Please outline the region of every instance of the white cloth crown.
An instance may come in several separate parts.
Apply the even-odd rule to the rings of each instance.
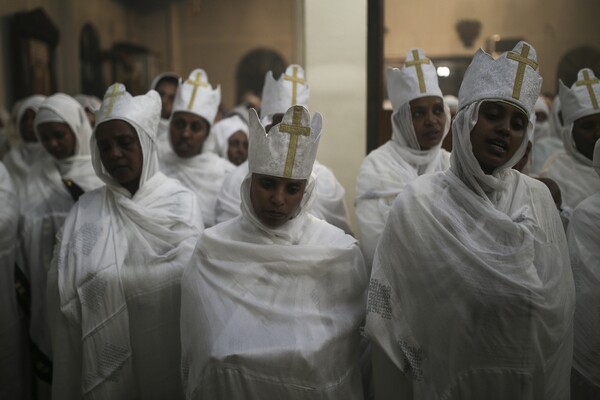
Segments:
[[[150,90],[147,94],[133,97],[126,90],[125,86],[121,83],[115,83],[106,90],[100,109],[97,114],[96,127],[103,122],[116,119],[124,120],[130,123],[135,127],[139,126],[154,140],[156,136],[162,105],[160,97],[156,91]]]
[[[178,87],[173,106],[173,113],[178,112],[188,112],[204,118],[212,127],[216,116],[221,99],[221,93],[220,86],[213,90],[212,87],[208,81],[208,77],[205,71],[201,69],[195,69],[190,74],[188,79],[182,82]]]
[[[492,56],[480,49],[475,54],[465,74],[459,92],[459,110],[474,102],[486,99],[494,99],[507,101],[519,107],[529,115],[533,112],[535,104],[539,95],[542,83],[542,78],[539,74],[536,52],[532,46],[524,41],[519,41],[512,51],[502,53],[498,59],[494,60]]]
[[[296,64],[287,66],[286,70],[278,80],[274,79],[272,71],[268,71],[265,77],[265,82],[263,88],[261,102],[261,118],[280,113],[285,113],[292,105],[301,105],[307,108],[310,92],[309,87],[305,78],[305,73],[302,67]]]
[[[569,88],[564,85],[562,81],[559,81],[559,94],[562,111],[563,120],[565,126],[583,117],[600,113],[600,80],[596,78],[592,70],[588,68],[584,68],[578,72],[577,81]]]
[[[418,48],[409,50],[406,57],[404,66],[401,68],[388,68],[386,72],[388,95],[392,103],[393,111],[396,112],[405,104],[415,99],[430,96],[434,96],[443,97],[438,81],[436,70],[431,60],[426,57],[423,50]]]
[[[165,72],[156,76],[152,82],[150,88],[156,90],[159,83],[164,79],[169,78],[177,81],[179,86],[180,82],[181,84],[181,79],[177,73],[173,72]]]
[[[308,179],[311,175],[317,151],[322,128],[322,117],[320,113],[315,113],[311,119],[309,112],[304,106],[296,105],[289,108],[285,113],[281,123],[272,127],[267,134],[254,108],[249,110],[250,121],[249,130],[249,154],[248,159],[250,172],[255,173],[294,179]]]

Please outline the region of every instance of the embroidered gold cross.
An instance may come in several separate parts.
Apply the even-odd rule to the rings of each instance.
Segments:
[[[195,76],[194,80],[189,79],[185,82],[194,86],[190,100],[186,109],[191,110],[194,103],[198,88],[201,86],[206,87],[210,86],[208,84],[202,81],[202,72],[198,71]]]
[[[290,133],[290,138],[284,171],[284,177],[291,177],[297,149],[299,136],[310,136],[310,127],[305,127],[301,125],[302,113],[304,109],[300,106],[294,106],[293,112],[292,125],[281,123],[279,129],[280,132]]]
[[[530,47],[526,44],[524,44],[520,54],[511,51],[507,53],[507,58],[518,62],[518,64],[512,96],[515,99],[519,99],[523,82],[526,66],[530,66],[534,71],[537,69],[538,65],[534,60],[528,58]]]
[[[297,87],[298,83],[301,84],[305,84],[305,80],[298,77],[297,73],[298,71],[298,67],[294,65],[293,70],[293,75],[284,75],[284,80],[291,81],[292,83],[292,99],[290,107],[297,104]]]
[[[583,73],[584,79],[576,82],[576,86],[586,86],[594,109],[599,109],[599,105],[593,89],[593,85],[600,83],[600,81],[598,78],[590,79],[589,72],[588,70],[584,70]]]
[[[121,96],[125,94],[125,91],[119,92],[118,90],[120,85],[116,84],[115,83],[112,87],[112,91],[108,94],[105,95],[104,99],[110,99],[107,107],[105,110],[104,116],[105,118],[109,117],[112,112],[113,108],[118,96]]]
[[[430,59],[426,58],[422,59],[419,58],[418,50],[412,50],[413,57],[413,61],[406,61],[404,66],[409,67],[414,66],[416,69],[417,76],[419,84],[420,93],[426,93],[426,86],[425,82],[422,68],[422,64],[430,64]]]

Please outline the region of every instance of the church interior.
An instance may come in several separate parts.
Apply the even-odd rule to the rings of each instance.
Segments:
[[[156,74],[170,70],[184,77],[197,66],[205,69],[212,83],[221,87],[223,110],[234,108],[246,90],[261,86],[265,60],[304,65],[311,89],[310,109],[324,115],[324,132],[318,159],[332,169],[346,190],[346,200],[351,209],[358,168],[365,155],[388,139],[391,131],[389,119],[390,111],[386,109],[385,68],[402,65],[407,49],[422,47],[438,68],[440,86],[445,94],[456,95],[465,69],[475,51],[480,47],[493,54],[510,50],[518,40],[526,40],[536,46],[543,83],[542,92],[553,97],[557,92],[559,78],[570,86],[580,68],[588,67],[600,74],[600,26],[596,21],[600,3],[592,0],[541,0],[484,2],[475,0],[436,1],[352,0],[341,2],[333,0],[145,0],[3,0],[0,5],[0,105],[9,111],[17,100],[33,94],[50,94],[58,91],[73,95],[80,93],[101,96],[110,84],[122,81],[133,94],[145,93]]]

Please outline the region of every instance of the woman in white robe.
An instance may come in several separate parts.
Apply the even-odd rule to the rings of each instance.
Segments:
[[[420,49],[413,49],[408,52],[405,65],[402,69],[388,68],[387,73],[387,85],[394,112],[391,119],[393,132],[391,140],[370,153],[362,162],[357,179],[355,206],[356,217],[359,230],[361,247],[367,266],[371,266],[376,246],[385,224],[393,201],[406,184],[422,175],[445,170],[449,165],[449,153],[441,148],[443,139],[450,127],[450,112],[448,106],[444,104],[442,93],[439,87],[435,68]],[[428,63],[414,65],[417,59],[429,61]],[[421,76],[417,72],[417,67],[422,70]],[[420,102],[426,102],[422,107]]]
[[[567,234],[571,261],[574,276],[576,291],[576,302],[574,330],[574,350],[572,386],[572,400],[600,399],[600,359],[598,351],[600,347],[600,223],[600,190],[580,203],[573,213]],[[600,141],[596,141],[593,161],[598,180],[600,178]]]
[[[510,168],[523,156],[533,124],[528,121],[541,86],[534,49],[520,41],[510,55],[525,55],[529,60],[520,85],[514,85],[519,61],[504,54],[496,60],[481,50],[477,52],[465,75],[459,94],[461,107],[452,126],[453,148],[450,169],[443,173],[421,177],[407,185],[395,201],[376,253],[369,289],[365,333],[375,343],[373,361],[376,399],[568,399],[572,355],[574,290],[565,236],[559,216],[549,192],[543,184]]]
[[[18,111],[15,123],[15,129],[20,139],[19,143],[10,150],[3,159],[4,164],[9,172],[18,192],[21,192],[25,186],[26,177],[36,163],[48,158],[48,154],[36,137],[33,124],[36,113],[46,97],[39,95],[34,95],[24,100]]]
[[[600,191],[600,183],[592,166],[592,155],[595,143],[600,137],[600,109],[597,104],[600,99],[600,82],[591,83],[588,87],[579,83],[597,80],[591,69],[585,68],[578,72],[578,80],[569,88],[559,81],[559,94],[564,124],[562,128],[564,151],[550,158],[544,166],[540,176],[550,178],[557,182],[560,188],[564,205],[574,209],[582,201],[588,197]]]
[[[238,115],[233,116],[225,118],[216,123],[212,129],[203,149],[204,152],[212,152],[229,161],[237,167],[246,161],[248,154],[248,127],[246,122]]]
[[[169,129],[170,150],[161,157],[161,170],[168,176],[176,179],[195,193],[205,226],[209,227],[215,224],[215,208],[217,196],[225,176],[236,167],[227,160],[211,152],[203,152],[204,143],[209,135],[217,113],[220,100],[220,86],[213,90],[209,83],[205,71],[197,69],[190,73],[189,78],[180,84],[176,94]]]
[[[20,302],[26,315],[30,317],[29,330],[34,371],[38,379],[38,395],[49,390],[52,372],[51,360],[52,356],[46,308],[46,278],[52,257],[57,233],[61,228],[68,213],[81,194],[99,187],[103,184],[97,177],[92,168],[89,144],[91,133],[91,128],[81,105],[70,96],[59,93],[47,98],[40,107],[36,115],[34,124],[37,137],[49,155],[37,162],[27,177],[27,184],[22,193],[19,235],[19,250],[17,260],[16,279]],[[30,289],[24,292],[24,288]]]
[[[242,184],[242,215],[205,231],[182,281],[182,315],[183,377],[188,399],[234,400],[239,399],[362,399],[359,365],[359,327],[364,315],[364,296],[367,278],[363,260],[356,240],[342,231],[306,212],[306,206],[313,200],[315,183],[311,174],[321,127],[320,115],[316,114],[311,121],[307,109],[295,105],[286,114],[281,124],[271,128],[267,137],[255,111],[250,111],[250,172]],[[311,134],[299,138],[291,175],[285,172],[289,135],[280,127],[293,125]]]
[[[161,98],[161,115],[157,131],[156,140],[158,150],[159,160],[164,155],[170,152],[171,148],[169,142],[169,125],[175,99],[176,93],[181,81],[179,75],[173,72],[165,72],[156,76],[151,85],[150,89],[157,91],[157,92]]]
[[[14,280],[14,267],[16,252],[18,217],[18,200],[15,189],[9,174],[4,165],[0,162],[0,207],[0,399],[24,399],[30,384],[28,380],[31,375],[26,372],[25,368],[30,367],[30,363],[26,359],[24,338],[27,336],[22,329],[23,324],[18,309]]]
[[[109,88],[105,97],[91,144],[94,170],[107,185],[83,196],[69,214],[59,239],[48,280],[48,301],[54,358],[53,399],[183,399],[180,374],[180,335],[179,331],[180,281],[184,266],[188,264],[199,236],[202,224],[194,194],[179,183],[160,173],[155,138],[160,110],[160,98],[154,90],[143,96],[131,97],[118,82]],[[112,93],[121,93],[115,100]]]

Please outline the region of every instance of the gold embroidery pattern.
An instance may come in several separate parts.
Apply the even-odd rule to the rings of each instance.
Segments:
[[[194,80],[189,79],[185,82],[194,86],[190,100],[187,107],[188,110],[191,110],[194,103],[198,88],[198,87],[203,86],[201,87],[206,87],[210,86],[206,83],[202,81],[202,74],[200,71],[196,73]]]
[[[593,85],[600,83],[600,80],[596,78],[590,80],[589,71],[585,70],[583,71],[584,79],[576,82],[575,85],[578,86],[586,86],[594,109],[600,109],[599,105],[593,89]]]
[[[522,49],[521,54],[516,53],[512,51],[507,53],[507,58],[518,62],[517,71],[514,84],[513,89],[512,97],[519,100],[522,87],[526,66],[530,66],[534,71],[537,69],[538,65],[534,60],[528,58],[530,46],[524,44]]]
[[[293,70],[293,75],[284,75],[284,80],[291,81],[292,83],[292,97],[290,106],[296,105],[297,103],[297,85],[300,84],[305,84],[305,80],[298,77],[297,73],[298,71],[298,67],[294,65]]]
[[[414,66],[416,69],[417,76],[419,84],[420,93],[426,93],[426,86],[425,82],[422,68],[422,64],[430,64],[430,59],[426,58],[420,59],[419,57],[418,50],[412,50],[413,57],[413,61],[405,61],[405,67],[409,67]]]
[[[104,116],[105,118],[110,117],[111,114],[113,110],[113,108],[118,96],[121,96],[125,94],[125,91],[120,92],[118,91],[119,87],[120,86],[116,84],[112,86],[112,91],[108,94],[106,94],[104,99],[110,99],[107,107],[105,111]]]
[[[296,154],[299,136],[310,136],[311,131],[309,127],[305,127],[301,125],[301,121],[303,108],[300,106],[294,106],[293,112],[292,125],[280,123],[279,131],[290,134],[290,140],[284,170],[284,176],[290,178],[292,173]]]

